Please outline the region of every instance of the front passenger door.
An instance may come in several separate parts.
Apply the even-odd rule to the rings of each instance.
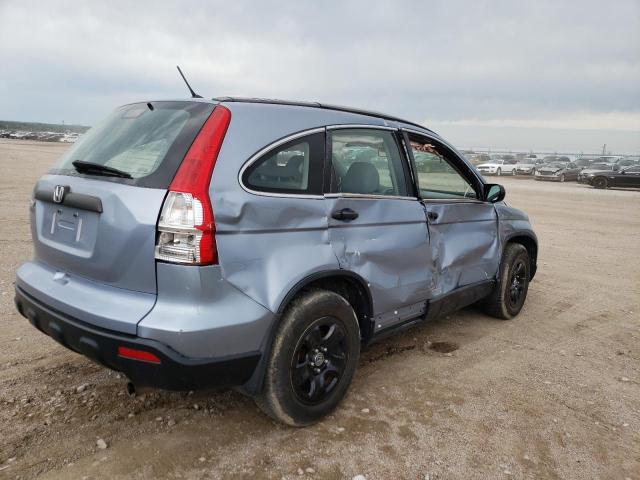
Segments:
[[[414,133],[408,133],[406,138],[413,158],[420,157],[434,165],[425,172],[416,172],[419,194],[425,207],[430,241],[430,268],[434,273],[434,284],[430,294],[430,299],[436,299],[460,288],[488,282],[496,277],[501,256],[497,215],[493,204],[482,200],[482,182],[454,151],[436,139]]]

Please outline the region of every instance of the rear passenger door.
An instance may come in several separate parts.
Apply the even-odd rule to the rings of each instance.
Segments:
[[[416,197],[407,160],[401,151],[399,131],[385,127],[350,128],[330,127],[327,133],[328,168],[329,172],[325,196],[329,214],[329,239],[341,268],[357,273],[368,283],[373,299],[374,333],[419,315],[425,312],[425,300],[433,283],[427,225],[423,207]]]
[[[429,294],[433,300],[462,287],[471,286],[495,278],[501,255],[498,233],[498,218],[493,204],[482,201],[482,183],[472,170],[453,150],[437,139],[413,132],[408,132],[405,138],[412,158],[420,157],[422,162],[428,164],[426,168],[416,173],[419,195],[425,207],[430,238],[429,267],[434,273],[435,287]]]

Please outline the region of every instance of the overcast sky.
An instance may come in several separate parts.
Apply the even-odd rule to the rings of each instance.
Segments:
[[[120,104],[143,99],[185,97],[186,90],[174,67],[180,63],[195,89],[204,96],[235,95],[323,101],[378,110],[427,124],[461,146],[591,151],[608,142],[608,149],[640,153],[640,0],[593,1],[384,1],[198,2],[139,1],[129,2],[0,0],[0,119],[91,124]]]

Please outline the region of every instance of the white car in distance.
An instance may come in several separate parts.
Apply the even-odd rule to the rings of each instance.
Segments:
[[[500,176],[505,174],[514,175],[517,161],[514,155],[508,154],[493,154],[489,162],[483,163],[476,167],[481,174],[492,175],[496,175]]]

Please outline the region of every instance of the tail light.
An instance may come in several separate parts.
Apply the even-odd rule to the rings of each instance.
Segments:
[[[170,186],[169,191],[163,205],[157,229],[157,240],[155,252],[155,259],[169,262],[201,265],[218,263],[218,258],[215,240],[215,228],[213,211],[209,194],[210,181],[218,155],[231,118],[230,110],[222,106],[217,106],[205,123],[191,146]]]

